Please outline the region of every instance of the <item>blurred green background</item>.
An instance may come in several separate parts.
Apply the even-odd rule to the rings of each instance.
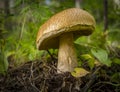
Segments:
[[[80,66],[81,64],[81,55],[85,56],[85,54],[89,55],[87,56],[83,58],[85,59],[89,57],[90,54],[93,58],[98,58],[98,60],[105,64],[109,66],[114,62],[118,64],[120,64],[120,16],[120,5],[119,7],[120,1],[118,0],[0,0],[0,73],[4,73],[8,70],[8,66],[16,66],[20,65],[25,62],[32,61],[39,59],[44,56],[45,56],[47,59],[48,55],[45,51],[38,51],[36,48],[36,44],[35,42],[37,33],[41,25],[53,15],[60,11],[61,11],[68,8],[77,7],[81,8],[87,11],[93,15],[95,17],[96,21],[96,29],[94,33],[89,37],[81,37],[75,42],[76,50],[77,48],[77,53],[79,60]],[[94,67],[93,62],[90,57],[90,68]],[[50,50],[51,54],[52,53],[58,54],[54,50]],[[102,61],[101,58],[105,58],[104,57],[105,54],[107,59]],[[105,24],[106,20],[107,18],[107,24]],[[100,52],[98,53],[96,55],[96,52]],[[102,54],[104,56],[99,56]],[[111,61],[108,63],[109,59]],[[107,1],[107,4],[104,3]],[[107,25],[107,28],[104,27]],[[106,18],[104,17],[107,16]]]

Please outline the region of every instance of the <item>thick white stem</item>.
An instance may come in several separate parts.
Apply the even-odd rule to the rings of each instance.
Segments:
[[[58,72],[57,70],[58,73],[65,72],[72,72],[77,65],[77,58],[75,50],[73,40],[74,42],[73,38],[73,34],[71,33],[68,33],[61,35],[59,39],[59,45],[58,60],[58,67],[57,65]]]

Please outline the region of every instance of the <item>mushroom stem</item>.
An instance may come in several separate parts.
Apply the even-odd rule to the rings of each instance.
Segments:
[[[58,73],[65,72],[72,72],[77,65],[77,58],[74,46],[74,45],[73,41],[74,43],[73,34],[71,33],[64,33],[66,34],[62,34],[59,39],[59,45],[58,60],[58,67],[57,65],[58,72],[57,70]]]

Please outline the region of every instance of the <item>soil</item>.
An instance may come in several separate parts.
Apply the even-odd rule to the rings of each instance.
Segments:
[[[51,60],[53,59],[45,60],[47,59],[43,59],[41,60],[37,60],[28,62],[23,65],[20,66],[15,68],[16,67],[9,67],[8,71],[6,75],[0,75],[0,92],[120,92],[120,81],[117,80],[120,80],[120,75],[116,76],[112,75],[113,73],[116,74],[120,73],[120,66],[118,65],[114,65],[111,67],[101,66],[103,67],[96,67],[92,70],[89,70],[89,68],[85,66],[82,67],[84,67],[92,73],[80,78],[76,78],[71,75],[72,74],[68,72],[60,74],[57,73],[56,64],[57,66],[57,60]]]

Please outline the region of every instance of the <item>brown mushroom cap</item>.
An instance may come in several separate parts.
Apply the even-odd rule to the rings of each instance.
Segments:
[[[36,41],[37,47],[40,50],[44,50],[52,48],[58,48],[59,46],[59,37],[60,35],[68,32],[72,32],[74,35],[74,37],[75,39],[82,35],[86,36],[91,34],[95,28],[95,24],[96,24],[93,16],[91,15],[87,12],[81,9],[77,8],[69,8],[71,9],[67,9],[61,12],[56,14],[53,16],[46,22],[41,26],[39,32],[38,32]]]

